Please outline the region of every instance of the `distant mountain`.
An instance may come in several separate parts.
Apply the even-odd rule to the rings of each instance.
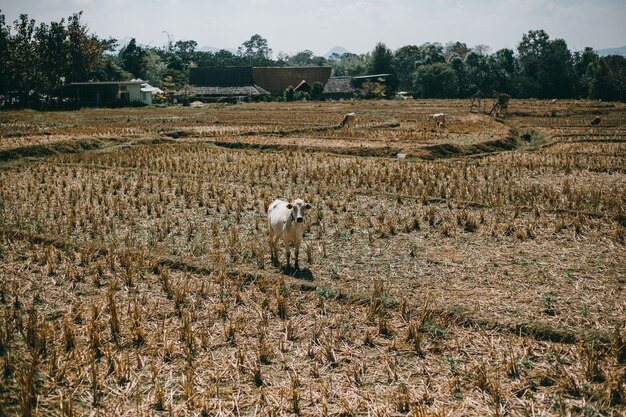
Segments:
[[[205,52],[214,52],[212,53],[218,52],[221,50],[225,50],[234,54],[237,52],[237,49],[231,48],[219,48],[208,46],[204,46],[200,48],[198,48],[198,51]]]
[[[622,46],[624,47],[615,48],[611,48],[599,49],[595,51],[601,56],[616,55],[620,55],[626,57],[626,46]]]
[[[328,59],[331,55],[336,54],[340,56],[344,54],[350,52],[344,48],[339,46],[335,46],[325,54],[324,53],[324,58]]]

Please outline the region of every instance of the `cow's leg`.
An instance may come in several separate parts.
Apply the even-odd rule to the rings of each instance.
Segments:
[[[274,264],[275,266],[279,266],[280,264],[278,248],[278,238],[273,240],[274,256]]]
[[[269,240],[271,255],[271,262],[274,266],[278,264],[277,239],[277,237],[274,237],[273,229],[272,229],[270,225],[270,229],[269,236],[270,236]]]
[[[295,244],[294,254],[295,260],[295,265],[294,265],[296,270],[299,270],[299,265],[298,261],[299,257],[299,252],[300,244],[299,242]]]
[[[286,259],[286,263],[288,268],[290,267],[290,245],[288,241],[286,239],[284,242]]]
[[[274,253],[273,238],[273,232],[271,226],[271,224],[268,229],[268,234],[269,238],[268,241],[270,248],[271,262],[274,263],[274,259],[275,257]]]

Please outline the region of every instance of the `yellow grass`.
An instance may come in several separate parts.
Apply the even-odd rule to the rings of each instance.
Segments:
[[[308,103],[266,103],[194,108],[91,110],[58,113],[0,112],[0,368],[0,415],[240,415],[531,415],[620,415],[626,412],[626,261],[626,130],[624,106],[616,103],[512,101],[508,115],[500,119],[469,112],[465,100]],[[274,198],[300,197],[313,205],[306,215],[301,271],[270,266],[265,209]],[[354,128],[337,128],[344,114],[351,110],[359,115]],[[433,126],[428,114],[446,112],[447,127]],[[394,158],[397,152],[409,154],[403,163]],[[589,124],[596,115],[603,120],[597,127]]]

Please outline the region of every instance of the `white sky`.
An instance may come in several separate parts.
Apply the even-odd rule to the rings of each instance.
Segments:
[[[383,42],[393,50],[405,45],[432,42],[462,41],[471,46],[482,44],[490,46],[492,51],[505,47],[514,49],[524,33],[532,29],[543,29],[553,38],[564,38],[571,50],[581,50],[587,45],[596,49],[626,46],[626,0],[473,0],[469,1],[451,0],[137,0],[0,0],[0,9],[8,22],[13,22],[20,13],[26,13],[38,23],[54,21],[82,10],[84,22],[100,37],[113,37],[124,43],[134,36],[140,44],[159,46],[166,44],[168,32],[176,40],[196,40],[199,47],[236,48],[256,33],[266,38],[275,55],[280,51],[291,54],[308,48],[321,56],[337,44],[356,54],[371,51],[377,42]]]

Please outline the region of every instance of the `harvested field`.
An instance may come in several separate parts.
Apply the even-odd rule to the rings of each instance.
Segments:
[[[0,112],[0,307],[0,415],[50,415],[374,415],[455,416],[624,415],[626,407],[626,105],[576,101],[512,101],[509,114],[500,119],[468,111],[467,102],[451,100],[264,103],[189,108],[102,109],[60,113]],[[293,199],[299,196],[313,205],[306,218],[300,271],[270,265],[265,208],[276,198]],[[339,128],[342,115],[357,112],[355,127]],[[446,127],[434,125],[428,114],[446,112]],[[394,157],[399,151],[408,154],[403,163]]]

